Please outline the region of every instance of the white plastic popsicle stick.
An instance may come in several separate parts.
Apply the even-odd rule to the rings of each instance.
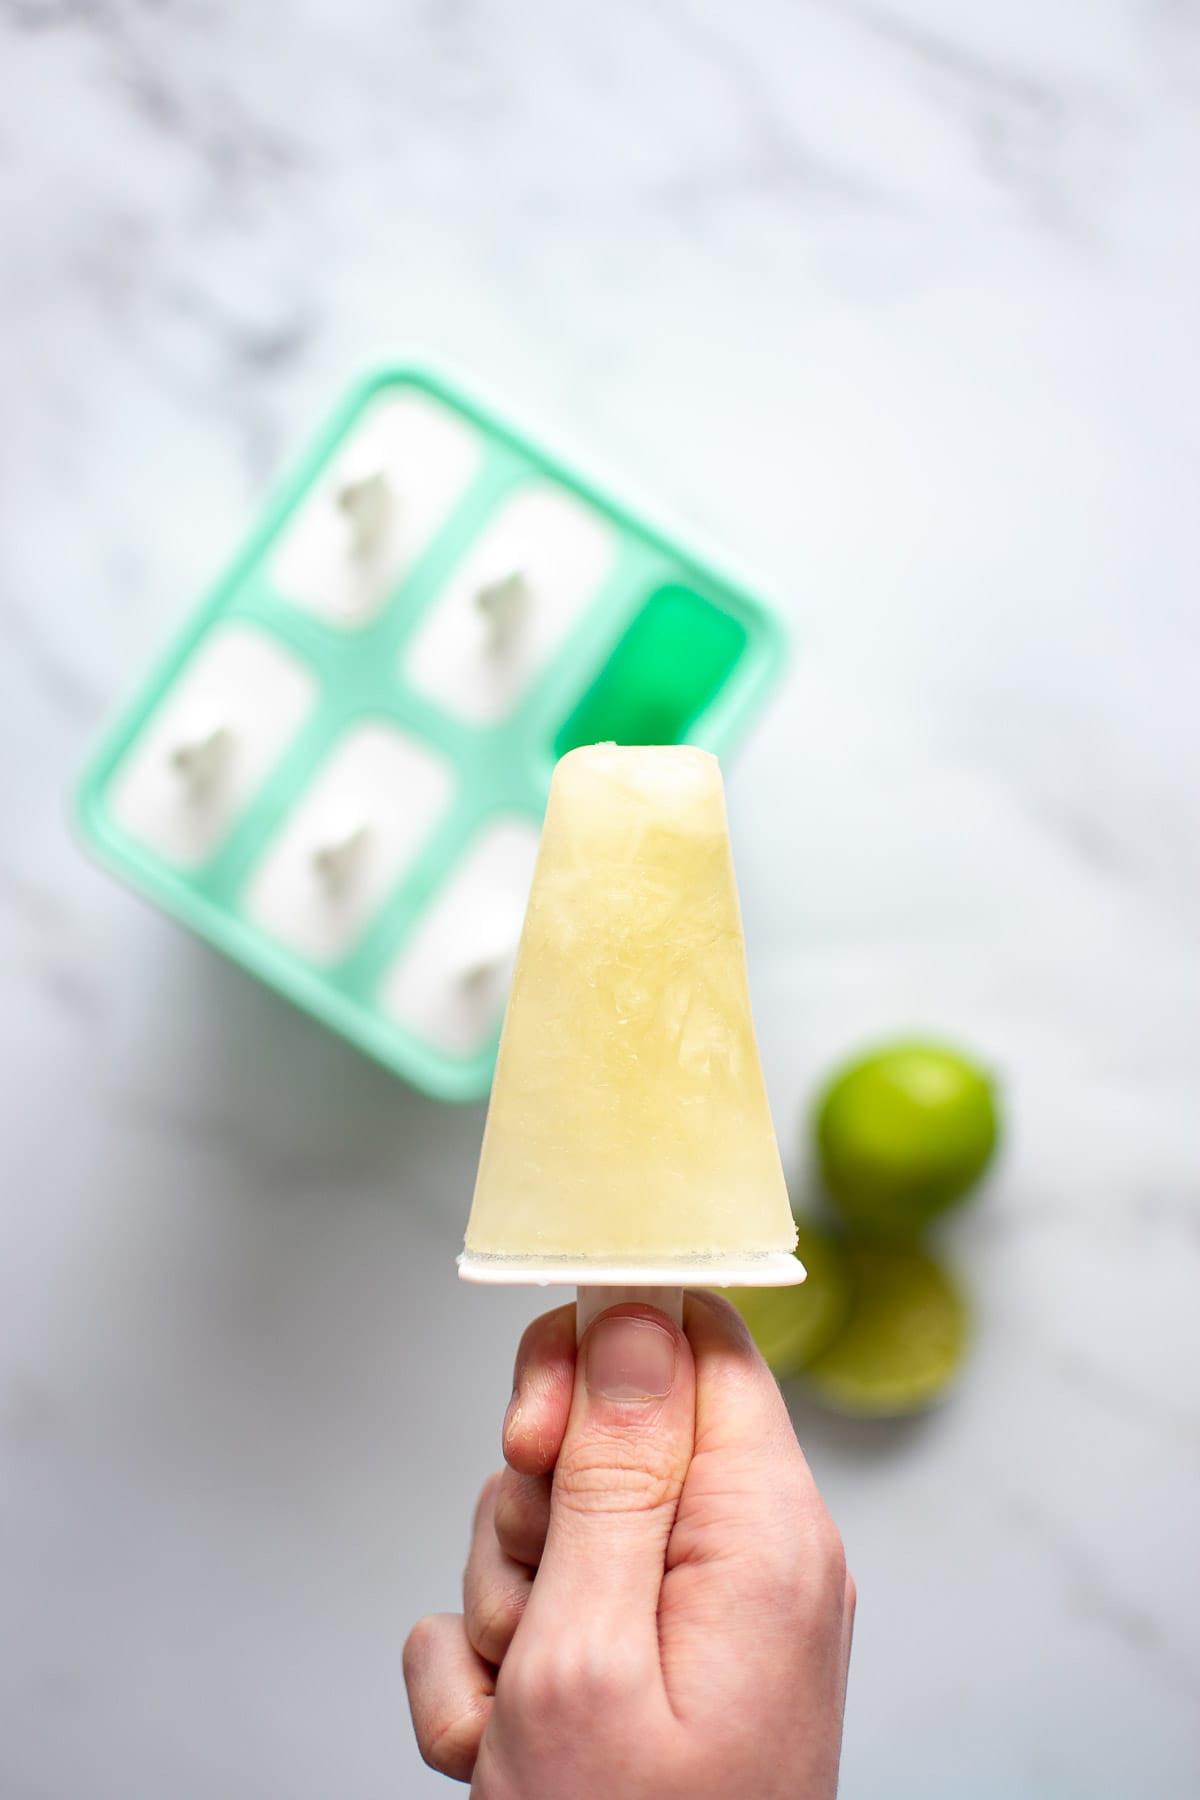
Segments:
[[[182,778],[193,796],[198,797],[211,789],[228,765],[234,746],[234,735],[226,722],[209,706],[200,710],[185,722],[185,731],[169,746],[168,757],[171,766]]]
[[[576,1338],[579,1343],[590,1324],[599,1314],[610,1308],[626,1302],[634,1302],[651,1306],[662,1312],[678,1325],[682,1325],[683,1288],[667,1286],[588,1286],[577,1287],[576,1312]]]
[[[371,826],[359,809],[355,809],[317,844],[312,851],[312,864],[317,874],[332,893],[339,893],[349,886],[360,866],[371,837]]]
[[[484,450],[479,430],[449,406],[404,384],[378,394],[354,423],[347,442],[329,472],[313,486],[285,525],[269,566],[271,586],[282,600],[348,631],[361,628],[380,613],[405,580],[474,478]]]
[[[376,466],[366,468],[362,474],[352,475],[337,487],[334,502],[348,525],[351,558],[360,562],[369,561],[381,548],[388,536],[398,504],[398,497],[386,468]]]
[[[200,639],[135,736],[115,770],[107,794],[114,825],[158,858],[177,868],[195,869],[215,854],[310,715],[317,701],[316,680],[307,663],[265,632],[238,619],[218,623]]]
[[[506,647],[518,633],[530,611],[531,595],[528,581],[523,569],[516,567],[484,582],[475,592],[474,603],[487,625],[489,650],[496,652]]]
[[[478,990],[501,974],[511,957],[516,941],[515,935],[502,946],[498,945],[493,951],[481,953],[462,965],[458,977],[460,983],[465,989]]]
[[[618,531],[597,512],[564,491],[538,481],[509,495],[472,543],[403,646],[401,656],[406,680],[453,714],[474,724],[495,723],[511,712],[568,635],[609,574],[617,553]]]

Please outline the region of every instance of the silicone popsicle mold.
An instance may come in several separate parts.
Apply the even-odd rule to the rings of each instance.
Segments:
[[[786,649],[771,608],[686,543],[584,476],[444,374],[424,365],[386,364],[356,382],[267,505],[245,544],[109,732],[82,780],[77,806],[85,839],[104,863],[211,943],[407,1080],[444,1100],[470,1100],[486,1094],[550,776],[557,756],[581,742],[690,742],[723,754],[735,744],[779,673]]]

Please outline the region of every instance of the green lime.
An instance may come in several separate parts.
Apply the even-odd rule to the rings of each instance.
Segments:
[[[810,1364],[805,1374],[818,1398],[833,1409],[848,1414],[879,1417],[898,1416],[922,1410],[940,1398],[953,1382],[962,1360],[968,1336],[967,1303],[943,1268],[927,1253],[914,1247],[861,1242],[848,1245],[844,1253],[854,1293],[848,1320],[838,1337]]]
[[[797,1253],[807,1272],[802,1285],[780,1288],[738,1288],[726,1290],[744,1318],[757,1345],[775,1375],[782,1377],[795,1373],[836,1338],[850,1310],[851,1288],[840,1244],[824,1232],[803,1224],[798,1226]]]
[[[815,1119],[822,1175],[828,1193],[847,1222],[866,1234],[890,1237],[910,1237],[968,1192],[986,1169],[997,1143],[998,1125],[993,1087],[986,1073],[960,1053],[935,1045],[911,1043],[884,1048],[838,1073],[821,1098]]]

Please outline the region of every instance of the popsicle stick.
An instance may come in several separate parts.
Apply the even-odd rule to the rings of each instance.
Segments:
[[[370,560],[388,535],[396,509],[396,496],[386,468],[369,468],[362,473],[345,479],[336,490],[335,501],[347,524],[351,556],[358,561]]]
[[[336,893],[347,887],[355,874],[366,850],[371,834],[370,826],[364,819],[354,817],[336,827],[311,853],[312,867],[329,890]]]
[[[475,605],[487,623],[491,650],[498,650],[506,647],[519,630],[529,611],[530,598],[527,580],[521,568],[515,568],[483,583],[475,593]]]
[[[577,1343],[581,1339],[589,1324],[603,1311],[625,1302],[638,1302],[652,1306],[661,1311],[677,1324],[682,1325],[683,1287],[653,1286],[588,1286],[577,1288]]]
[[[234,747],[234,736],[228,725],[205,709],[169,752],[170,765],[195,795],[202,795],[215,784],[226,768]]]

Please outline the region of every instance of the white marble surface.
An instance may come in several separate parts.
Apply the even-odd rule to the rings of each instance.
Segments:
[[[472,1489],[494,1459],[511,1349],[530,1297],[461,1291],[452,1273],[482,1116],[427,1104],[197,945],[83,862],[66,826],[69,787],[99,728],[233,546],[270,478],[357,365],[382,348],[424,342],[467,366],[535,421],[753,563],[793,619],[799,651],[788,687],[737,765],[730,790],[766,1066],[791,1164],[799,1104],[835,1054],[903,1026],[953,1033],[995,1060],[1009,1089],[1009,1155],[988,1199],[952,1236],[979,1303],[979,1347],[959,1401],[915,1429],[875,1432],[796,1418],[847,1540],[862,1597],[842,1788],[847,1800],[1182,1800],[1197,1793],[1200,1175],[1196,816],[1200,439],[1200,16],[1194,0],[647,0],[235,5],[232,0],[8,0],[0,9],[0,722],[3,1177],[0,1223],[0,1782],[2,1800],[369,1800],[446,1791],[416,1760],[401,1694],[400,1643],[417,1612],[453,1603]]]

